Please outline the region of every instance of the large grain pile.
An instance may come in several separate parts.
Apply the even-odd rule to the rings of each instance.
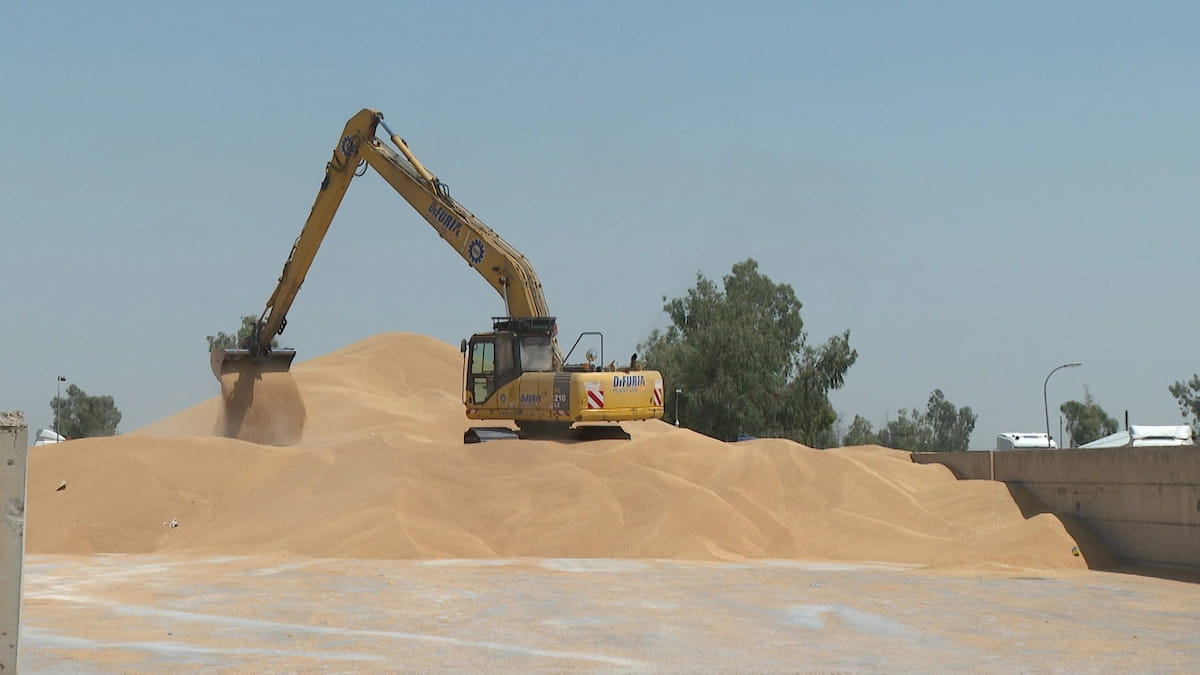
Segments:
[[[440,558],[445,557],[643,557],[703,559],[787,558],[888,561],[947,566],[1006,565],[1051,568],[1085,567],[1060,521],[1048,513],[1025,519],[1002,483],[957,481],[944,467],[912,464],[906,453],[874,447],[815,450],[781,439],[727,444],[659,422],[626,424],[634,439],[585,442],[505,441],[463,446],[462,433],[468,425],[459,402],[460,356],[456,348],[426,337],[403,333],[378,335],[292,369],[309,413],[303,437],[296,446],[276,447],[211,436],[221,405],[218,396],[127,436],[83,440],[35,448],[30,459],[27,546],[32,553],[150,552],[158,551],[239,554],[280,552],[318,557]]]

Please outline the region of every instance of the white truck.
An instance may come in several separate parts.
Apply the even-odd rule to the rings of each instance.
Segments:
[[[1130,425],[1129,428],[1079,446],[1083,449],[1092,449],[1118,447],[1181,446],[1194,444],[1193,433],[1191,425]]]
[[[998,435],[996,439],[996,450],[1021,450],[1054,449],[1058,447],[1054,439],[1044,433],[1006,432]]]
[[[39,429],[35,437],[34,446],[39,446],[57,443],[66,441],[66,438],[52,430],[48,429]]]

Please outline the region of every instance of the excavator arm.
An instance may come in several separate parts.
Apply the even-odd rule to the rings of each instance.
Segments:
[[[259,356],[269,353],[271,340],[286,327],[286,315],[296,297],[321,243],[352,180],[364,172],[363,163],[372,168],[416,210],[438,233],[504,300],[507,316],[532,317],[549,316],[541,284],[528,260],[501,237],[451,197],[446,186],[423,166],[400,137],[387,128],[382,113],[365,108],[348,121],[334,151],[309,216],[285,263],[277,286],[268,300],[250,344],[243,345],[249,353]],[[393,149],[375,134],[381,125],[397,149]]]

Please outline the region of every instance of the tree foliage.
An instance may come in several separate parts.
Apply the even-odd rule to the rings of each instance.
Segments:
[[[90,396],[77,386],[72,384],[67,387],[66,397],[57,396],[51,400],[52,413],[57,421],[58,433],[68,438],[78,438],[114,435],[122,416],[111,396]]]
[[[206,336],[209,352],[218,349],[235,349],[241,347],[244,343],[254,332],[259,317],[254,315],[244,315],[241,320],[241,326],[235,334],[220,332],[215,335]],[[278,348],[277,338],[272,338],[271,348]]]
[[[735,264],[720,286],[698,273],[696,285],[683,298],[664,299],[664,309],[672,324],[664,330],[655,329],[639,348],[647,366],[661,371],[667,381],[665,406],[669,420],[679,407],[682,425],[719,439],[734,440],[738,434],[789,438],[812,445],[827,439],[837,417],[826,394],[843,385],[845,374],[858,356],[849,344],[849,330],[816,347],[808,345],[800,313],[802,305],[789,284],[777,284],[759,272],[757,261],[749,259]],[[681,400],[675,400],[675,389],[683,389]]]
[[[1193,375],[1190,381],[1179,381],[1174,383],[1169,387],[1169,391],[1179,404],[1182,415],[1186,419],[1190,416],[1190,421],[1196,438],[1200,440],[1200,375]]]
[[[870,422],[857,414],[842,439],[842,445],[846,446],[867,445],[871,445],[880,444],[880,440],[879,435],[875,433]]]
[[[1066,430],[1072,440],[1073,445],[1081,445],[1095,440],[1116,432],[1119,427],[1118,421],[1110,416],[1097,404],[1086,385],[1084,389],[1085,394],[1084,401],[1069,401],[1061,405],[1060,409],[1066,420]]]
[[[932,443],[929,449],[935,451],[966,451],[976,422],[977,417],[969,406],[957,408],[947,400],[940,389],[935,389],[928,400],[925,419],[932,432]]]
[[[900,409],[896,419],[891,420],[879,430],[878,439],[879,444],[893,448],[919,452],[962,451],[967,450],[977,417],[969,406],[957,407],[947,400],[940,389],[935,389],[929,397],[925,411]]]

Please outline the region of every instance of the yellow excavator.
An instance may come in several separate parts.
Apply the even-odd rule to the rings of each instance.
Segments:
[[[503,298],[505,315],[493,318],[492,330],[461,341],[464,358],[462,398],[469,420],[514,421],[519,431],[506,427],[476,427],[464,433],[464,443],[513,437],[630,438],[615,422],[662,418],[664,381],[658,371],[638,370],[635,353],[627,367],[604,366],[603,335],[593,330],[579,335],[565,359],[558,346],[556,318],[550,315],[540,281],[527,259],[449,195],[448,187],[423,166],[404,141],[387,127],[380,112],[365,108],[346,122],[308,218],[285,263],[277,285],[250,336],[236,349],[212,351],[211,365],[222,386],[226,406],[222,434],[276,444],[296,442],[305,415],[294,383],[275,388],[270,396],[256,395],[256,384],[288,372],[296,351],[271,348],[272,339],[286,329],[287,315],[351,181],[371,167],[416,210],[453,249]],[[588,349],[584,361],[571,366],[566,361],[585,336],[598,336],[600,352]],[[240,429],[253,416],[256,433],[249,436]],[[387,134],[395,150],[376,135],[380,126]]]

